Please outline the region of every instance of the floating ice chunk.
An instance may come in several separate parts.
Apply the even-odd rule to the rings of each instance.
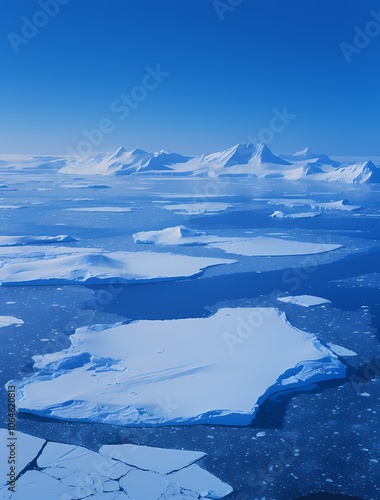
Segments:
[[[217,202],[202,202],[200,203],[184,204],[180,204],[166,205],[162,207],[163,209],[173,211],[177,214],[184,215],[214,214],[228,209],[233,207],[233,205],[227,203]]]
[[[17,433],[17,449],[18,453],[16,491],[16,497],[22,499],[39,500],[45,498],[77,499],[92,498],[103,500],[144,500],[181,499],[192,500],[206,497],[206,493],[216,491],[217,496],[207,496],[207,498],[221,498],[231,492],[232,488],[198,466],[192,465],[194,461],[204,457],[203,453],[190,451],[143,447],[142,453],[139,453],[139,446],[133,446],[133,450],[126,451],[126,445],[106,445],[102,454],[80,446],[45,441],[26,434]],[[7,453],[8,430],[0,429],[0,456],[6,464]],[[0,486],[0,499],[11,500],[14,496],[4,481]],[[140,466],[130,466],[125,463],[126,459],[131,460],[135,456]],[[161,472],[156,472],[160,467],[160,454],[164,465]],[[182,470],[186,471],[183,476],[172,475]],[[185,493],[182,489],[182,483],[189,488]],[[34,468],[36,464],[31,462],[36,460],[38,469]],[[106,448],[109,455],[103,453]],[[152,464],[154,469],[149,468]]]
[[[0,209],[8,210],[9,209],[20,209],[27,208],[27,206],[23,205],[0,205]]]
[[[31,245],[51,243],[73,242],[77,240],[71,236],[65,235],[60,235],[56,236],[0,236],[0,246],[18,246]]]
[[[58,187],[62,188],[75,189],[75,188],[80,189],[105,189],[110,188],[112,187],[107,185],[101,184],[62,184]]]
[[[186,425],[207,423],[212,424],[245,425],[250,423],[260,402],[273,393],[282,390],[281,377],[285,374],[295,377],[292,387],[345,376],[345,368],[334,353],[319,342],[315,336],[296,329],[287,322],[284,314],[273,308],[226,308],[207,318],[159,321],[140,321],[103,329],[98,325],[79,329],[71,337],[71,346],[64,351],[34,358],[39,373],[18,382],[19,411],[55,418],[131,426],[142,425]],[[84,356],[81,363],[67,363],[74,357]]]
[[[163,474],[167,474],[184,467],[188,466],[204,457],[206,453],[193,451],[177,450],[174,454],[171,450],[144,446],[140,446],[129,444],[125,444],[116,446],[110,445],[105,445],[100,448],[99,453],[111,457],[117,458],[121,461],[138,468],[151,470]]]
[[[351,203],[347,200],[344,199],[339,201],[322,203],[317,203],[316,206],[323,209],[332,210],[353,211],[358,210],[362,207],[358,205],[351,205]]]
[[[314,218],[319,216],[322,214],[319,212],[303,212],[286,214],[283,212],[279,211],[275,211],[274,213],[270,215],[270,217],[275,218],[286,218],[290,219],[309,218]]]
[[[162,475],[150,471],[134,470],[120,480],[120,485],[127,495],[135,500],[159,499],[163,497],[163,495],[167,489],[168,483]]]
[[[17,463],[17,474],[23,470],[38,454],[46,442],[45,440],[16,431],[15,436],[17,439],[16,449]],[[11,437],[7,429],[0,429],[0,462],[2,465],[2,472],[6,469],[4,464],[8,464],[9,450],[7,444],[11,441],[7,438]],[[2,473],[0,477],[0,488],[6,484],[7,479],[5,478],[5,474]]]
[[[318,254],[332,251],[341,248],[342,245],[327,244],[286,240],[268,237],[258,237],[249,239],[239,239],[228,241],[211,243],[207,246],[220,249],[228,253],[249,256],[281,256]]]
[[[328,347],[339,356],[348,357],[357,356],[357,353],[342,346],[331,343],[327,343]]]
[[[267,202],[268,205],[282,206],[291,207],[304,206],[308,206],[315,207],[316,203],[315,201],[311,199],[299,198],[276,198],[274,199],[269,199]],[[261,198],[253,201],[263,201],[263,199]]]
[[[299,306],[308,307],[321,305],[326,304],[330,304],[331,302],[330,300],[319,297],[307,295],[300,295],[298,296],[294,296],[278,297],[277,300],[281,302],[294,304]]]
[[[133,208],[129,207],[110,207],[107,206],[103,207],[86,207],[70,208],[64,209],[68,211],[87,212],[121,212],[121,213],[125,212],[129,212],[133,211]]]
[[[0,316],[0,328],[12,325],[20,325],[24,324],[24,321],[18,318],[10,316]]]
[[[182,225],[180,226],[170,227],[162,230],[152,231],[145,231],[133,234],[133,238],[136,243],[153,243],[161,245],[180,245],[201,244],[205,244],[209,241],[211,242],[217,240],[218,238],[206,235],[198,231],[189,229]]]
[[[211,474],[198,466],[195,464],[168,475],[172,481],[176,483],[182,488],[186,490],[195,491],[198,495],[212,499],[219,499],[224,497],[233,491],[231,487],[227,485]]]
[[[101,283],[106,283],[110,281],[124,282],[145,281],[156,281],[196,276],[202,273],[206,268],[218,265],[231,264],[235,262],[234,260],[202,257],[195,257],[165,253],[140,252],[136,253],[113,252],[109,253],[79,253],[71,255],[57,255],[51,254],[47,260],[42,260],[38,255],[28,259],[19,259],[14,263],[10,262],[5,264],[0,270],[0,280],[3,285],[40,284]]]
[[[102,469],[102,474],[107,476],[110,479],[115,479],[110,477],[112,469],[117,465],[119,468],[118,473],[121,476],[127,474],[132,468],[110,458],[107,462],[107,467],[102,467],[104,460],[98,453],[90,450],[83,447],[66,444],[52,442],[48,442],[38,459],[37,463],[40,468],[64,468],[72,471],[80,470],[86,473],[98,472]]]
[[[232,253],[250,256],[273,256],[302,255],[322,253],[341,248],[341,245],[322,244],[308,243],[290,240],[284,240],[279,238],[263,237],[245,238],[223,237],[210,235],[189,229],[183,226],[177,226],[161,230],[153,231],[140,232],[133,235],[135,243],[152,243],[160,245],[206,245],[210,248],[218,248],[228,253]]]

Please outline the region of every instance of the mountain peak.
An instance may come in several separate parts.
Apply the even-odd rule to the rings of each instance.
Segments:
[[[134,148],[136,149],[134,149],[129,153],[132,155],[144,155],[148,154],[145,150]]]
[[[126,153],[127,152],[125,148],[122,146],[120,147],[119,147],[113,155],[114,157],[118,157]]]

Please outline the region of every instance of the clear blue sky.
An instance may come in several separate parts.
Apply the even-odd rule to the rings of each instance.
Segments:
[[[31,21],[46,0],[2,0],[0,7],[0,96],[0,153],[65,153],[67,146],[75,147],[84,138],[81,131],[97,128],[101,119],[109,118],[114,132],[105,134],[96,150],[110,151],[122,144],[128,148],[138,147],[152,151],[164,148],[182,153],[213,152],[253,138],[271,122],[274,107],[281,111],[286,106],[289,113],[296,115],[284,129],[274,133],[268,144],[276,152],[292,152],[308,145],[314,150],[335,155],[380,155],[380,35],[371,37],[369,44],[347,62],[340,47],[341,42],[353,44],[356,26],[364,29],[371,19],[370,10],[380,11],[380,1],[354,0],[244,0],[220,19],[211,0],[68,0],[33,37],[12,44],[19,50],[16,54],[8,36],[10,32],[21,35],[25,17]],[[143,83],[147,66],[155,68],[157,64],[169,75],[140,102],[133,101],[127,118],[121,120],[121,111],[111,111],[111,105],[124,93],[127,97],[135,87]],[[37,16],[37,22],[44,23],[44,16]],[[218,0],[227,5],[229,0]]]

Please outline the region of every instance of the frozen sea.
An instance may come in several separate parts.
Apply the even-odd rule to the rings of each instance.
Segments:
[[[380,392],[380,187],[251,179],[247,178],[176,178],[167,176],[83,177],[45,173],[12,172],[2,174],[0,194],[0,236],[69,235],[77,240],[66,245],[75,248],[99,248],[113,252],[169,252],[187,256],[237,260],[235,264],[210,267],[199,275],[184,279],[120,284],[113,287],[97,284],[21,285],[0,287],[0,315],[21,318],[25,324],[1,327],[1,401],[6,401],[5,383],[32,375],[34,370],[32,357],[62,350],[70,345],[68,338],[79,327],[100,324],[128,323],[133,320],[163,320],[208,317],[221,307],[275,307],[284,312],[293,326],[315,335],[327,344],[339,345],[354,352],[357,356],[339,356],[347,368],[345,379],[334,379],[273,395],[261,404],[256,416],[248,426],[219,426],[201,425],[134,428],[49,419],[26,413],[18,414],[17,429],[34,436],[98,450],[101,445],[130,443],[176,449],[197,450],[207,453],[201,466],[235,489],[227,498],[233,500],[273,499],[292,500],[320,492],[370,499],[380,498],[380,442],[379,438]],[[313,255],[253,256],[228,252],[212,245],[161,245],[134,243],[133,234],[179,226],[221,239],[268,237],[281,240],[340,246],[336,250]],[[308,307],[275,299],[288,295],[321,297],[331,302]],[[270,217],[276,209],[288,214],[319,212],[317,217]],[[0,406],[1,428],[7,425],[6,404]],[[0,247],[2,268],[7,261],[8,247]],[[251,390],[248,384],[241,391]]]

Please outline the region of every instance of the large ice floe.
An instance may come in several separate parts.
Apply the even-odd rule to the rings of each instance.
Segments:
[[[247,256],[279,256],[306,255],[323,253],[335,250],[341,248],[341,245],[297,241],[293,240],[259,236],[250,238],[232,237],[223,237],[211,235],[189,229],[183,226],[164,228],[163,230],[139,232],[133,235],[135,243],[151,243],[161,245],[206,245],[210,248],[217,248],[229,253]]]
[[[64,500],[84,499],[115,500],[133,500],[220,499],[232,492],[232,488],[204,469],[196,463],[205,456],[204,452],[158,448],[128,444],[102,446],[98,452],[79,446],[53,442],[17,432],[17,477],[14,494],[9,490],[3,475],[0,480],[0,498],[5,500],[15,498],[22,500],[50,500],[54,498]],[[0,428],[0,457],[5,464],[7,457],[8,431]]]
[[[72,346],[60,352],[34,357],[36,374],[17,382],[19,411],[52,418],[133,426],[145,426],[211,424],[246,425],[250,423],[260,403],[270,395],[282,390],[283,380],[293,379],[286,387],[295,389],[327,379],[345,377],[345,368],[334,353],[313,335],[297,329],[288,322],[284,314],[274,308],[222,308],[210,317],[159,321],[138,321],[128,324],[109,326],[101,325],[79,328],[70,338]]]
[[[331,304],[331,301],[327,299],[319,297],[307,295],[300,295],[298,296],[290,296],[280,297],[276,299],[279,301],[285,303],[289,303],[305,307],[309,307],[328,304]]]
[[[18,318],[10,316],[0,316],[0,328],[2,327],[6,327],[12,325],[20,326],[25,323],[24,322],[24,321]]]
[[[98,284],[116,281],[120,283],[152,281],[158,281],[198,276],[207,268],[212,266],[235,263],[235,260],[203,257],[195,257],[166,253],[140,252],[103,252],[97,249],[54,247],[56,248],[42,247],[26,251],[16,247],[5,251],[0,250],[0,256],[5,258],[5,262],[0,270],[0,281],[2,285],[43,284],[66,284],[77,283]]]
[[[188,203],[168,205],[164,205],[162,208],[166,210],[172,211],[176,214],[183,215],[200,215],[205,214],[212,215],[226,210],[233,207],[233,205],[227,203],[217,202],[200,202],[198,203]]]
[[[65,235],[59,235],[57,236],[0,236],[0,246],[19,246],[32,245],[54,243],[62,243],[73,242],[77,240],[71,236]]]

